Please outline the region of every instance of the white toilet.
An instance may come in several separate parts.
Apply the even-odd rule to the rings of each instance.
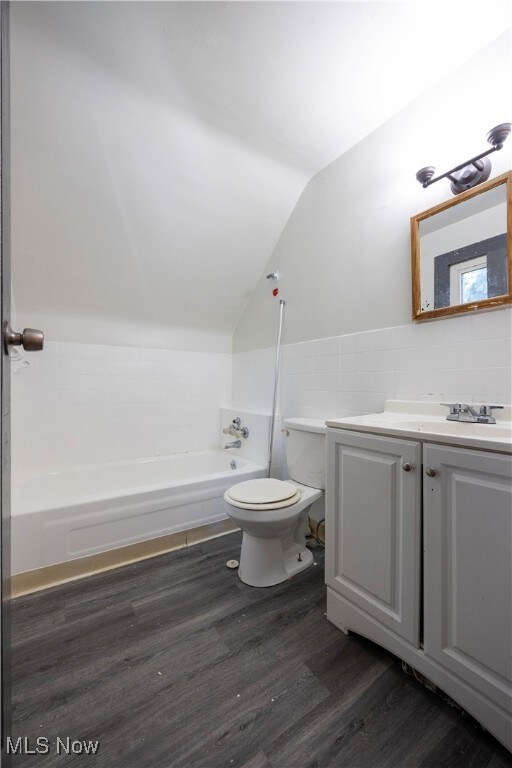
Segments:
[[[306,548],[306,535],[308,531],[308,511],[313,503],[323,504],[323,491],[325,487],[325,421],[317,419],[297,418],[284,420],[284,431],[287,441],[287,463],[289,480],[285,481],[269,478],[251,480],[237,484],[226,491],[224,497],[226,513],[243,531],[239,576],[244,583],[258,587],[268,587],[282,582],[313,564],[312,552]]]

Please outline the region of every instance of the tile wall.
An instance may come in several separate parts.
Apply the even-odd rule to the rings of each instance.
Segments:
[[[99,345],[47,342],[43,352],[27,356],[23,362],[13,362],[12,392],[13,473],[23,466],[23,476],[74,466],[132,459],[219,446],[220,407],[231,405],[231,353],[188,352]]]
[[[382,411],[386,398],[511,403],[512,309],[504,309],[486,313],[316,340],[283,346],[282,355],[280,405],[282,416],[337,417]],[[251,351],[233,355],[233,407],[254,408],[270,407],[272,394],[273,349]]]
[[[97,345],[48,342],[44,351],[13,364],[12,391],[12,451],[15,480],[20,466],[24,476],[80,465],[126,460],[220,446],[220,407],[268,415],[271,409],[275,350],[270,348],[234,354],[176,351]],[[340,417],[382,410],[385,398],[499,402],[511,402],[512,309],[471,316],[334,337],[283,346],[278,412],[285,416]]]

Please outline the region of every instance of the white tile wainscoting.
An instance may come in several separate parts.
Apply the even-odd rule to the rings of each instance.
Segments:
[[[15,473],[22,466],[24,476],[77,466],[163,455],[179,452],[219,447],[219,407],[231,405],[231,353],[194,352],[57,342],[48,341],[43,352],[27,356],[28,366],[19,368],[12,376],[12,409],[13,469]]]
[[[14,472],[23,464],[24,475],[77,466],[211,448],[219,445],[221,407],[267,415],[271,408],[275,349],[268,348],[234,354],[178,351],[48,341],[43,352],[27,356],[28,367],[18,368],[12,379],[12,432]],[[283,345],[279,411],[282,416],[339,417],[382,410],[385,398],[511,402],[511,381],[512,309],[498,311]]]
[[[512,350],[512,310],[508,308],[490,312],[451,318],[420,324],[400,326],[285,345],[282,351],[280,406],[282,416],[339,417],[382,411],[385,399],[451,400],[504,403],[512,400],[511,354]],[[233,408],[258,409],[272,401],[273,348],[233,354]]]

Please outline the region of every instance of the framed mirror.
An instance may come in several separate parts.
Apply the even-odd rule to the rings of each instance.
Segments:
[[[420,321],[482,309],[488,309],[512,303],[512,173],[510,172],[478,186],[411,218],[412,286],[413,320]]]

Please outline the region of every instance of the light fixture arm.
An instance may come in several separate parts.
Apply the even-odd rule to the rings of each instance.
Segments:
[[[458,165],[446,172],[434,178],[429,179],[423,182],[421,182],[423,187],[426,188],[436,182],[444,178],[448,178],[452,181],[457,182],[457,178],[451,175],[471,164],[480,172],[484,169],[484,165],[480,161],[485,157],[492,153],[501,149],[503,145],[500,146],[492,148]]]
[[[429,166],[420,169],[416,174],[416,179],[426,188],[444,178],[449,178],[451,182],[452,193],[456,194],[473,187],[489,178],[491,167],[490,161],[485,159],[488,155],[500,150],[511,131],[512,123],[503,123],[490,130],[487,135],[487,140],[493,147],[456,166],[444,173],[434,177],[435,167]]]

